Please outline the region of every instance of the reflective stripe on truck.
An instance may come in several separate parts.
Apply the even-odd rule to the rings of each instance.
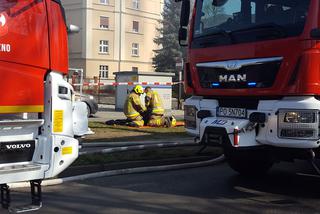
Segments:
[[[44,110],[44,106],[42,105],[25,105],[23,106],[0,106],[0,112],[1,114],[8,113],[16,113],[33,112],[43,112]]]

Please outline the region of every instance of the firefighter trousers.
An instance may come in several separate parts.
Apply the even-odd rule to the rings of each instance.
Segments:
[[[158,115],[152,114],[149,118],[149,120],[147,124],[148,126],[157,127],[162,127],[166,125],[166,121],[164,115]]]
[[[138,116],[134,118],[127,118],[129,122],[129,125],[134,126],[140,127],[144,126],[144,122],[143,117],[139,115],[140,116]]]

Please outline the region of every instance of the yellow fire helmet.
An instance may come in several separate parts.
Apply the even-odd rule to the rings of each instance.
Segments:
[[[144,90],[142,86],[140,85],[136,85],[133,89],[135,93],[139,94],[143,94],[144,92]]]
[[[171,125],[170,123],[171,127],[175,127],[177,124],[177,122],[174,116],[171,116],[171,120],[170,118],[171,121]]]

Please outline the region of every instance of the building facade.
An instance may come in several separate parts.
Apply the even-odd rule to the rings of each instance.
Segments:
[[[69,36],[69,55],[71,68],[83,68],[85,73],[85,78],[92,78],[100,76],[101,80],[106,79],[114,79],[113,72],[124,71],[154,71],[152,64],[152,58],[155,56],[153,50],[158,49],[157,45],[152,41],[158,34],[157,30],[163,7],[164,0],[63,0],[63,4],[66,11],[67,23],[76,25],[80,27],[80,32]]]

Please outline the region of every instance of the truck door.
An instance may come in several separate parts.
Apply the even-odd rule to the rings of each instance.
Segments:
[[[44,0],[0,0],[0,89],[1,93],[0,106],[0,114],[8,113],[31,112],[43,112],[44,107],[44,78],[49,68],[49,53],[48,26],[46,10],[46,6]]]

